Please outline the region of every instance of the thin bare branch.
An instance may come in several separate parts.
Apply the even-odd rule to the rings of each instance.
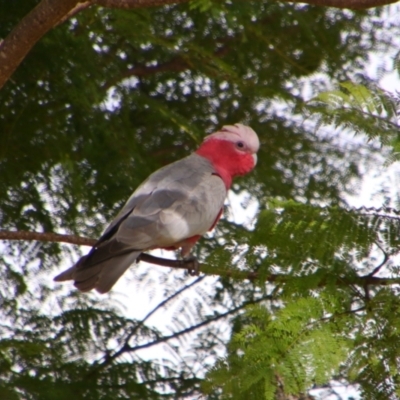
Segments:
[[[171,295],[162,301],[155,307],[140,321],[138,323],[132,330],[127,337],[127,338],[125,342],[128,345],[130,340],[141,326],[143,326],[146,321],[154,314],[158,311],[168,303],[180,295],[187,290],[191,288],[199,283],[203,280],[205,276],[202,276],[193,281],[189,284],[182,287]]]
[[[384,249],[378,242],[375,242],[376,246],[382,251],[383,255],[383,259],[380,264],[373,269],[367,276],[371,277],[372,276],[376,275],[381,269],[388,261],[389,259],[389,255]]]
[[[57,26],[63,23],[74,16],[82,11],[92,5],[92,0],[90,0],[83,2],[79,2],[76,6],[65,15],[63,17],[57,24]]]
[[[137,65],[124,71],[116,77],[113,78],[104,84],[103,88],[106,90],[127,78],[134,77],[140,78],[150,76],[158,73],[167,72],[174,72],[176,73],[191,69],[194,67],[188,58],[187,60],[184,56],[174,56],[171,60],[155,65]],[[231,46],[225,45],[213,53],[213,57],[222,57],[231,51]],[[230,41],[231,38],[223,40],[226,42]]]
[[[152,341],[145,343],[141,345],[130,346],[126,341],[119,350],[117,350],[111,355],[105,358],[103,362],[99,362],[95,363],[97,370],[102,368],[125,353],[130,353],[157,345],[161,343],[169,342],[169,340],[178,338],[194,331],[209,324],[228,317],[237,313],[242,310],[246,307],[251,304],[257,304],[263,301],[272,299],[271,295],[267,295],[255,300],[247,301],[234,308],[230,309],[224,313],[218,314],[210,318],[204,320],[196,324],[177,332],[175,332],[169,335],[162,336]]]
[[[184,286],[170,296],[165,299],[161,302],[148,313],[131,331],[127,336],[121,348],[113,354],[106,352],[106,353],[102,360],[97,361],[95,364],[101,368],[111,363],[128,349],[130,349],[129,341],[133,337],[140,327],[142,327],[148,318],[163,307],[169,302],[181,294],[185,291],[191,288],[202,281],[205,276],[203,276],[198,278],[189,284]],[[93,373],[92,371],[88,376],[92,375]]]
[[[106,90],[123,80],[134,76],[139,78],[149,76],[157,73],[166,72],[180,72],[185,70],[189,68],[189,64],[181,57],[176,57],[171,60],[167,62],[160,64],[152,66],[148,66],[138,65],[134,67],[130,68],[123,72],[118,76],[105,83],[106,84],[102,87]]]

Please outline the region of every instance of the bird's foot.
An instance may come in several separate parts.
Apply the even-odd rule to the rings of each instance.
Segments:
[[[188,272],[190,276],[198,276],[200,272],[200,264],[195,256],[184,257],[183,262],[184,262]]]

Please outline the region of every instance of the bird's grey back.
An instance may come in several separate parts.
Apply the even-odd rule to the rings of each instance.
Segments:
[[[164,167],[149,176],[147,180],[142,183],[128,200],[124,207],[103,234],[103,238],[118,225],[118,231],[114,238],[121,242],[131,245],[138,249],[150,248],[154,244],[167,246],[179,240],[185,239],[185,232],[190,231],[202,236],[212,225],[223,205],[226,194],[226,189],[221,178],[217,176],[214,168],[210,161],[194,153],[187,157]],[[190,223],[190,227],[185,226]]]

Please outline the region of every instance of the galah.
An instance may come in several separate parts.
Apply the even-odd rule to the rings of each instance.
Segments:
[[[107,293],[120,277],[139,256],[144,251],[158,248],[172,250],[180,248],[182,256],[186,257],[199,238],[214,227],[222,213],[225,199],[234,177],[250,172],[256,164],[259,145],[258,135],[249,127],[238,123],[224,126],[218,131],[207,136],[199,148],[192,154],[160,169],[149,176],[136,190],[88,254],[79,259],[77,263],[56,277],[55,281],[73,280],[76,287],[83,292],[94,289],[101,293]]]

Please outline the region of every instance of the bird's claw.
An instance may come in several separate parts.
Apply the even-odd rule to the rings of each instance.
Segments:
[[[190,276],[198,276],[200,272],[200,264],[197,259],[196,257],[192,256],[188,257],[183,259],[185,260],[183,260],[186,266],[188,272]]]

